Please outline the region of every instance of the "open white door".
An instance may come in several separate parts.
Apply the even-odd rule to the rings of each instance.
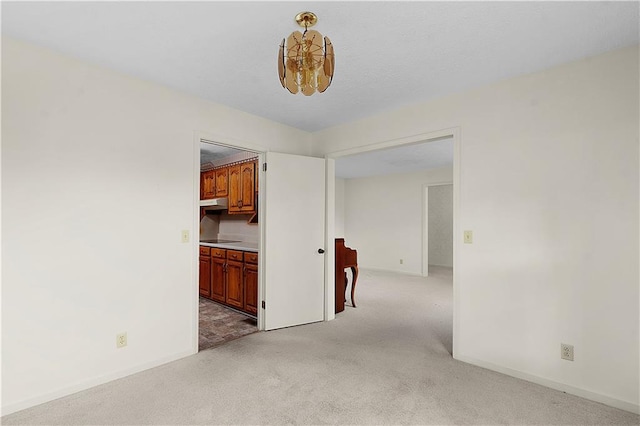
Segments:
[[[265,288],[264,296],[265,304],[264,319],[265,329],[269,330],[320,321],[324,320],[324,254],[319,253],[319,249],[324,250],[325,212],[325,159],[269,152],[266,156],[267,170],[265,174],[265,218],[267,226],[265,230]]]

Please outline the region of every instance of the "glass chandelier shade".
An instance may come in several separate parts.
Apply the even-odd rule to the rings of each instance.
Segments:
[[[296,22],[305,28],[304,32],[296,31],[290,34],[287,40],[283,39],[279,49],[278,62],[278,69],[280,81],[283,87],[293,94],[301,93],[308,96],[316,92],[324,92],[330,85],[333,77],[335,61],[333,47],[328,37],[324,37],[317,31],[307,29],[317,22],[317,17],[312,12],[302,12],[296,16]]]

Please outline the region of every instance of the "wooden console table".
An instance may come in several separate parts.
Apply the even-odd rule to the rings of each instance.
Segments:
[[[354,296],[356,283],[358,275],[357,255],[357,251],[345,246],[344,238],[335,238],[335,313],[342,312],[344,308],[346,296],[345,296],[348,280],[345,269],[350,268],[353,274],[353,279],[351,287],[351,298],[352,306],[356,307]]]

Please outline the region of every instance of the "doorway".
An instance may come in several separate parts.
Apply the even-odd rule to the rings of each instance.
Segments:
[[[258,216],[259,192],[258,188],[259,153],[219,144],[201,141],[199,146],[200,160],[200,193],[197,211],[199,223],[199,254],[198,351],[209,349],[258,331],[258,260],[261,234]]]
[[[199,189],[206,187],[201,181],[200,164],[200,148],[202,143],[245,151],[258,156],[255,176],[259,195],[255,204],[257,211],[259,242],[257,246],[257,259],[250,259],[248,263],[253,263],[253,286],[257,277],[257,329],[261,331],[294,326],[331,319],[325,314],[328,289],[326,267],[328,263],[322,254],[325,246],[325,190],[327,161],[322,158],[272,152],[263,147],[249,143],[219,136],[196,132],[194,140],[194,200],[200,200]],[[214,247],[209,247],[209,260],[212,266],[207,268],[206,261],[199,265],[199,241],[193,238],[194,267],[192,330],[193,353],[197,352],[199,336],[199,277],[208,272],[215,273],[214,264],[230,274],[233,270],[228,251],[224,256],[227,260],[226,268],[219,265],[224,263],[214,251]],[[193,230],[200,228],[200,206],[195,207]],[[233,297],[225,303],[237,309],[241,307],[236,291]],[[246,253],[241,252],[235,261],[242,259],[247,264]],[[216,290],[212,285],[211,294],[216,295]],[[252,265],[243,265],[248,271]],[[300,276],[307,276],[305,280],[299,280]],[[228,178],[233,183],[231,171]],[[228,200],[230,208],[234,200]],[[248,205],[244,199],[241,206]],[[267,163],[269,172],[267,181]]]
[[[335,161],[336,176],[339,180],[342,160],[350,157],[376,156],[383,159],[393,158],[393,149],[406,150],[399,160],[408,173],[414,173],[418,157],[411,154],[413,148],[446,141],[450,145],[449,175],[433,173],[427,182],[423,182],[408,189],[397,176],[390,174],[365,185],[350,177],[342,181],[336,180],[331,196],[336,196],[334,217],[335,231],[343,233],[335,237],[345,237],[345,244],[358,251],[358,262],[361,267],[407,275],[426,276],[429,271],[427,231],[428,217],[426,212],[425,185],[452,184],[453,217],[452,266],[449,273],[451,312],[453,317],[448,350],[453,355],[456,350],[457,311],[456,274],[459,243],[455,237],[459,233],[458,210],[460,147],[459,129],[453,128],[330,153],[325,156]],[[353,205],[364,205],[377,195],[377,202],[370,202],[368,211],[377,213],[362,215],[354,212]],[[366,229],[382,228],[378,236]],[[358,291],[364,285],[359,277]],[[401,183],[390,187],[388,182]],[[342,214],[340,197],[341,193],[343,198]],[[369,193],[363,196],[363,186]],[[404,198],[400,201],[394,194]],[[405,211],[413,211],[408,216]],[[351,164],[351,169],[357,168]],[[384,215],[377,214],[382,211]]]

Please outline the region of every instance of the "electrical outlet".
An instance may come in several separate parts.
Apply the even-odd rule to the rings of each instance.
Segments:
[[[188,243],[190,239],[189,230],[182,230],[181,233],[181,239],[182,243]]]
[[[121,348],[127,346],[127,334],[126,332],[124,333],[117,334],[116,339],[116,346],[117,348]]]
[[[473,242],[473,233],[471,230],[467,230],[463,232],[464,238],[464,243],[467,244],[472,244]]]
[[[567,360],[570,361],[574,361],[574,348],[572,345],[561,343],[561,359]]]
[[[399,262],[401,264],[403,264],[403,259],[400,259]]]

